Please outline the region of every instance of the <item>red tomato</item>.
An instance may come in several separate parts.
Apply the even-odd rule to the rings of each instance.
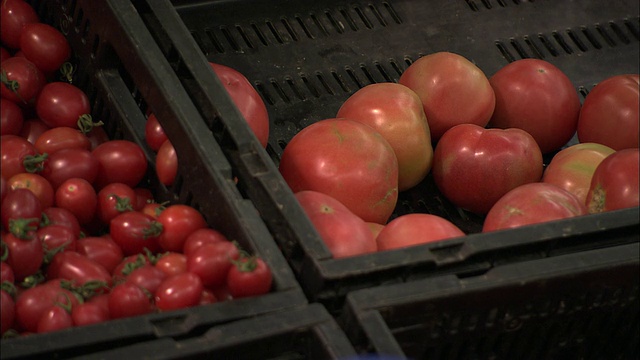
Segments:
[[[90,114],[91,109],[88,97],[82,90],[74,85],[64,82],[50,82],[43,87],[36,101],[36,108],[38,116],[44,123],[53,128],[62,126],[76,129],[83,128],[79,123],[81,117]]]
[[[97,215],[104,225],[109,225],[111,220],[122,213],[134,211],[134,205],[137,199],[135,192],[132,187],[126,184],[117,182],[113,182],[108,184],[98,192],[98,202]]]
[[[452,223],[446,219],[432,214],[416,213],[399,216],[389,222],[380,232],[376,239],[379,252],[380,251],[400,248],[458,237],[464,236],[466,234]]]
[[[229,271],[227,277],[227,285],[230,293],[234,298],[238,298],[254,296],[265,294],[271,289],[272,281],[272,273],[268,266],[262,259],[255,257],[243,257],[234,264]]]
[[[545,169],[543,174],[542,181],[548,183],[558,186],[574,194],[582,203],[586,203],[586,198],[595,169],[602,161],[606,157],[614,152],[614,150],[604,145],[593,143],[583,143],[570,146],[558,152],[551,160]]]
[[[488,122],[494,110],[495,102],[495,95],[485,74],[473,63],[461,55],[447,52],[437,52],[420,58],[410,65],[400,77],[399,82],[415,91],[421,98],[431,134],[431,140],[437,142],[448,129],[456,125],[466,123],[474,124],[484,127]]]
[[[324,193],[338,200],[363,220],[385,224],[396,206],[398,195],[398,166],[397,159],[389,143],[376,131],[371,127],[355,121],[346,119],[325,119],[308,126],[294,136],[284,150],[280,162],[279,169],[286,182],[294,193],[304,190],[312,190]]]
[[[54,279],[25,290],[19,294],[16,300],[16,322],[18,329],[29,332],[37,332],[38,323],[44,314],[56,303],[69,304],[73,307],[77,306],[79,300],[72,292],[61,287],[61,281],[58,279]]]
[[[162,127],[159,122],[155,114],[151,113],[148,117],[145,124],[145,139],[147,144],[152,150],[157,152],[161,146],[168,138]]]
[[[14,175],[19,173],[30,172],[35,172],[41,168],[42,159],[36,159],[37,152],[34,146],[24,138],[14,135],[3,135],[0,139],[1,164],[0,169],[2,177],[8,179]]]
[[[24,121],[24,116],[21,108],[16,104],[16,103],[4,98],[0,98],[0,135],[19,135],[23,125]]]
[[[77,245],[77,238],[71,229],[62,225],[48,225],[38,229],[36,233],[37,239],[42,243],[44,251],[48,253],[56,253],[60,251],[76,251]]]
[[[34,193],[40,202],[42,211],[54,205],[54,190],[50,182],[41,175],[34,173],[19,173],[8,179],[7,184],[10,189],[23,188],[28,190]]]
[[[156,173],[160,182],[166,186],[169,186],[173,184],[178,171],[178,160],[176,152],[172,144],[169,140],[166,140],[159,149],[157,153],[155,164]]]
[[[15,302],[12,296],[3,288],[0,292],[0,306],[1,310],[0,323],[0,335],[4,335],[8,330],[12,329],[14,325],[15,315]]]
[[[538,144],[543,154],[549,153],[560,148],[570,140],[576,131],[581,104],[576,90],[570,79],[558,68],[545,60],[535,59],[522,59],[510,63],[498,70],[489,80],[496,95],[496,103],[494,112],[489,123],[489,127],[505,128],[520,128],[531,134]]]
[[[70,148],[90,150],[91,146],[90,142],[86,135],[81,132],[76,128],[63,127],[56,127],[48,129],[39,136],[34,144],[36,150],[40,153],[46,153],[50,155],[59,150]]]
[[[374,252],[378,249],[373,234],[367,224],[345,206],[337,200],[326,194],[310,190],[305,190],[294,193],[296,198],[314,226],[320,237],[328,249],[335,258],[339,258],[364,254]]]
[[[478,214],[486,214],[496,201],[511,189],[526,183],[539,181],[543,172],[543,161],[541,152],[532,136],[520,129],[487,129],[471,124],[461,124],[447,131],[436,146],[434,156],[433,177],[438,188],[453,204]]]
[[[61,330],[64,329],[69,328],[73,326],[73,320],[70,311],[64,308],[62,305],[57,304],[52,306],[44,312],[38,322],[36,331],[39,333],[43,333]]]
[[[431,167],[433,156],[433,148],[431,142],[430,131],[421,101],[417,94],[406,86],[395,83],[376,83],[364,87],[353,94],[344,102],[338,111],[336,117],[341,118],[346,118],[367,124],[375,129],[388,141],[397,157],[399,169],[398,182],[399,192],[408,189],[416,185],[425,178]]]
[[[91,302],[84,302],[73,307],[71,311],[71,315],[73,322],[73,326],[81,326],[105,322],[110,319],[108,308],[109,307],[105,308],[95,303]]]
[[[580,113],[577,128],[577,134],[580,142],[594,142],[606,145],[616,150],[627,148],[639,148],[639,137],[640,79],[638,73],[612,76],[600,82],[589,92],[584,101]]]
[[[31,61],[46,74],[50,74],[58,70],[64,62],[70,58],[71,54],[71,48],[65,36],[59,30],[47,24],[38,22],[26,24],[23,28],[20,37],[20,49],[23,53],[25,57]]]
[[[19,135],[24,138],[29,142],[34,145],[38,137],[47,130],[51,128],[45,124],[39,119],[29,119],[24,121],[22,128]]]
[[[141,267],[146,266],[151,263],[150,259],[146,255],[140,254],[136,254],[138,255],[133,255],[122,258],[121,259],[120,263],[116,266],[112,272],[113,282],[115,283],[119,283],[125,280],[128,275],[134,270]]]
[[[0,215],[1,223],[4,229],[11,230],[10,223],[13,220],[24,219],[22,220],[33,219],[28,223],[31,225],[37,227],[42,213],[42,206],[40,201],[36,195],[30,190],[22,188],[15,188],[8,191],[1,204],[1,211]]]
[[[72,233],[78,238],[80,237],[81,231],[80,225],[76,217],[73,213],[66,209],[58,207],[50,207],[42,211],[42,218],[40,226],[57,225],[65,226],[72,230]]]
[[[186,239],[193,231],[207,227],[207,224],[199,211],[192,207],[182,204],[175,204],[167,207],[161,212],[157,219],[162,225],[163,230],[158,240],[162,249],[166,251],[173,251],[178,252],[182,251]]]
[[[6,261],[13,271],[16,282],[21,282],[27,277],[38,272],[43,263],[44,253],[42,243],[34,236],[24,239],[19,238],[10,233],[2,236],[2,241],[6,246],[8,250],[8,257]]]
[[[215,243],[205,244],[193,250],[187,257],[187,271],[197,275],[202,282],[204,287],[209,288],[213,288],[223,285],[227,278],[227,274],[232,265],[232,261],[239,258],[240,253],[236,245],[231,242],[224,241]]]
[[[1,62],[1,69],[3,76],[3,86],[0,86],[0,93],[2,97],[12,101],[24,107],[29,107],[35,104],[37,97],[46,83],[45,75],[30,61],[25,58],[15,56]]]
[[[541,182],[522,185],[510,191],[497,201],[486,216],[482,231],[486,232],[517,227],[573,217],[588,214],[585,206],[579,199],[569,192],[555,185]]]
[[[86,237],[78,239],[76,244],[77,252],[87,257],[93,261],[102,265],[109,273],[113,273],[115,268],[120,264],[124,256],[121,248],[109,237]]]
[[[108,302],[109,312],[112,319],[132,317],[149,313],[153,311],[153,307],[151,299],[148,296],[143,289],[133,283],[128,282],[124,282],[115,286],[109,294]]]
[[[185,240],[182,252],[187,258],[195,249],[205,244],[221,242],[228,241],[228,238],[220,232],[214,229],[210,228],[204,228],[193,231]]]
[[[41,175],[47,179],[56,190],[65,181],[72,178],[81,178],[90,183],[94,183],[98,173],[99,163],[89,150],[73,148],[58,150],[48,157]]]
[[[96,281],[103,282],[107,287],[111,282],[111,275],[103,266],[87,257],[76,252],[70,252],[66,251],[55,254],[47,268],[46,274],[48,279],[54,279],[58,278],[73,281],[76,286],[81,286],[91,281]]]
[[[154,294],[160,285],[168,276],[165,272],[158,268],[149,264],[135,269],[128,274],[125,281],[133,283],[149,292],[150,294]]]
[[[121,248],[124,255],[126,256],[140,253],[144,253],[145,249],[153,253],[159,251],[158,237],[162,230],[160,223],[150,216],[141,212],[135,211],[128,211],[120,214],[111,219],[109,223],[109,232],[113,241]]]
[[[157,260],[154,266],[159,269],[169,276],[170,276],[186,272],[187,270],[187,259],[185,255],[179,252],[166,252],[161,255]]]
[[[144,153],[140,146],[133,142],[125,140],[110,140],[99,145],[91,151],[98,160],[99,164],[98,176],[94,185],[99,189],[112,182],[120,182],[128,185],[134,187],[139,184],[142,179],[146,175],[148,163]]]
[[[22,0],[3,0],[0,9],[0,38],[3,44],[9,48],[16,49],[20,48],[20,35],[24,26],[30,23],[36,23],[40,21],[39,17],[33,8],[29,3]]]
[[[0,261],[0,283],[8,282],[9,283],[14,284],[15,282],[15,275],[11,267],[6,261],[2,261],[1,263]]]
[[[639,192],[640,182],[639,178],[640,166],[640,150],[637,148],[630,148],[617,151],[604,159],[595,170],[586,200],[586,203],[590,213],[596,213],[639,206]]]
[[[79,223],[83,225],[90,223],[94,218],[96,211],[98,201],[96,192],[91,183],[81,178],[72,178],[63,182],[55,191],[55,203],[57,207],[65,208],[75,215]]]
[[[269,136],[269,116],[265,105],[261,97],[244,75],[236,70],[220,64],[210,63],[212,68],[230,96],[233,102],[244,118],[262,146],[266,148]]]
[[[164,311],[190,307],[198,305],[204,288],[200,278],[196,275],[190,272],[185,272],[179,274],[170,276],[163,281],[155,292],[155,302],[158,309]]]

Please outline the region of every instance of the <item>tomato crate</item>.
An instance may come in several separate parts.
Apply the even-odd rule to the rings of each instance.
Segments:
[[[231,240],[237,241],[244,250],[263,259],[272,271],[273,281],[270,291],[263,295],[236,299],[174,311],[161,312],[48,333],[2,339],[1,354],[2,359],[41,358],[64,358],[83,355],[133,343],[164,338],[187,338],[193,334],[198,335],[220,324],[231,326],[236,321],[264,314],[306,306],[308,302],[294,274],[252,202],[236,188],[233,167],[226,158],[166,60],[131,3],[123,0],[91,1],[76,0],[62,1],[30,1],[42,21],[60,29],[65,35],[72,49],[72,62],[77,66],[72,83],[81,88],[90,98],[93,119],[103,121],[110,138],[132,140],[142,147],[149,163],[148,174],[143,181],[158,202],[190,205],[201,212],[210,227],[219,231]],[[154,172],[155,153],[144,142],[146,114],[150,110],[160,118],[177,152],[179,167],[175,185],[168,187],[162,186]]]
[[[411,359],[635,359],[640,355],[639,296],[639,247],[636,243],[499,266],[480,276],[460,277],[449,275],[425,279],[408,284],[396,284],[352,292],[347,297],[345,309],[339,321],[359,352],[391,355]]]
[[[481,234],[483,218],[452,205],[438,190],[431,176],[413,188],[400,193],[397,206],[391,218],[410,213],[431,213],[449,220],[469,235],[439,243],[348,258],[333,259],[278,170],[280,156],[290,139],[303,128],[322,119],[334,117],[341,103],[357,90],[371,83],[396,82],[407,67],[420,56],[439,51],[456,52],[472,60],[489,76],[508,63],[520,58],[535,57],[544,59],[563,69],[583,98],[595,84],[612,74],[638,73],[639,41],[639,4],[633,0],[608,3],[596,1],[412,1],[408,0],[299,2],[295,1],[253,1],[147,0],[135,2],[135,6],[210,128],[238,176],[238,188],[252,200],[288,260],[309,300],[322,302],[330,312],[340,312],[345,295],[353,290],[449,273],[461,275],[482,273],[498,265],[638,241],[639,209],[635,208],[531,226],[521,229]],[[220,89],[219,81],[208,65],[209,61],[229,66],[243,73],[262,96],[269,112],[271,128],[267,151],[263,150],[236,107],[227,107],[222,90],[218,97],[210,89]]]

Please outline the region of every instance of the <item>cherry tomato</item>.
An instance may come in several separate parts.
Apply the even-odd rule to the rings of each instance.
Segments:
[[[56,253],[60,251],[76,251],[77,245],[77,238],[71,229],[62,225],[48,225],[38,229],[36,233],[37,238],[43,245],[43,249],[45,253],[50,252]]]
[[[24,121],[24,116],[21,108],[14,102],[4,98],[0,98],[0,135],[19,135],[23,125]]]
[[[389,222],[381,231],[376,240],[379,251],[400,248],[458,237],[466,235],[462,230],[446,219],[432,214],[413,213],[403,215],[396,218]]]
[[[207,224],[199,211],[192,207],[182,204],[175,204],[169,206],[162,211],[157,219],[162,225],[163,230],[158,240],[162,250],[179,252],[183,249],[185,240],[193,231],[207,227]]]
[[[90,142],[87,136],[81,132],[77,128],[73,128],[61,126],[48,129],[39,136],[34,144],[37,152],[51,155],[60,150],[70,148],[90,150],[91,146]]]
[[[243,257],[234,264],[229,271],[227,277],[227,284],[230,293],[234,298],[238,298],[261,295],[267,293],[271,289],[272,281],[272,273],[268,266],[262,259],[255,257]]]
[[[168,186],[173,184],[177,175],[178,169],[178,160],[176,152],[172,144],[169,140],[166,140],[158,150],[155,163],[155,169],[159,180],[163,185]]]
[[[42,206],[37,196],[30,190],[22,188],[17,188],[15,189],[9,190],[1,204],[1,211],[0,215],[2,226],[6,229],[10,229],[10,221],[18,219],[32,219],[30,222],[31,225],[37,227],[42,213]]]
[[[45,75],[30,61],[22,57],[15,56],[1,62],[1,70],[3,75],[2,84],[0,91],[1,96],[23,107],[29,107],[34,105],[38,96],[46,83]]]
[[[6,179],[8,179],[15,174],[27,172],[35,172],[44,166],[42,164],[43,158],[36,158],[37,152],[33,144],[32,144],[24,138],[14,135],[3,135],[0,139],[0,152],[2,156],[0,169],[2,176]]]
[[[58,70],[64,62],[65,62],[71,57],[71,48],[65,36],[57,29],[47,24],[39,22],[25,24],[20,35],[20,49],[23,53],[25,57],[31,61],[46,74],[52,73]]]
[[[48,180],[56,190],[63,182],[72,178],[81,178],[90,183],[94,183],[98,173],[99,165],[97,160],[89,150],[69,148],[57,151],[48,157],[45,163],[44,168],[40,174]]]
[[[187,259],[185,255],[181,253],[177,252],[168,252],[162,254],[155,264],[155,267],[159,269],[169,276],[170,276],[186,272],[187,270]]]
[[[151,202],[153,203],[148,203],[144,205],[144,206],[140,211],[157,219],[160,214],[165,208],[164,204],[159,203]]]
[[[99,164],[98,176],[94,185],[99,189],[110,183],[119,182],[129,185],[131,187],[138,185],[145,175],[147,170],[148,163],[144,153],[140,146],[133,142],[125,140],[110,140],[99,145],[91,151],[98,160]]]
[[[15,282],[15,276],[13,271],[11,267],[6,261],[2,261],[0,264],[0,283],[8,282],[9,283],[14,284]],[[4,246],[2,251],[5,251]],[[7,249],[6,249],[7,252],[9,250]]]
[[[109,225],[110,221],[120,214],[127,212],[134,211],[134,205],[137,199],[135,192],[129,185],[122,183],[115,182],[107,185],[98,192],[98,203],[97,214],[99,218],[104,224]]]
[[[640,149],[636,148],[629,148],[627,149],[619,150],[605,158],[598,166],[593,174],[592,181],[587,194],[586,203],[590,213],[596,213],[639,206],[640,202],[640,191],[639,193],[640,181],[639,177],[640,169]]]
[[[16,282],[22,282],[25,278],[38,272],[43,263],[44,253],[42,244],[34,235],[24,239],[19,238],[10,233],[4,235],[2,241],[6,244],[8,251],[8,257],[6,261],[13,271]]]
[[[162,231],[162,227],[155,219],[148,215],[137,211],[128,211],[120,214],[111,219],[109,223],[110,234],[112,239],[122,250],[125,256],[142,253],[146,250],[155,253],[160,250],[158,242],[158,236]]]
[[[142,288],[131,282],[124,282],[115,286],[110,293],[108,300],[109,312],[112,319],[131,317],[140,315],[147,314],[153,311],[153,306],[151,300]]]
[[[201,280],[197,275],[189,272],[185,272],[179,274],[173,275],[166,278],[159,286],[155,293],[155,304],[159,310],[164,311],[190,307],[198,305],[204,288]]]
[[[33,7],[28,3],[22,0],[3,0],[0,9],[0,38],[3,44],[9,48],[16,49],[20,48],[20,35],[25,24],[41,22]]]
[[[78,125],[81,117],[90,114],[91,109],[88,97],[82,90],[74,85],[64,82],[50,82],[45,85],[39,95],[36,102],[36,109],[38,116],[44,123],[53,128],[62,126],[76,129],[84,127]]]
[[[7,184],[10,189],[14,189],[21,188],[26,189],[34,193],[40,202],[42,210],[44,210],[54,205],[54,190],[51,184],[47,179],[40,175],[35,173],[20,173],[14,175],[8,179]]]
[[[147,144],[152,150],[157,152],[161,146],[168,138],[162,127],[159,122],[155,114],[151,113],[148,117],[145,126],[145,139]]]
[[[113,282],[115,283],[119,283],[125,280],[128,275],[134,270],[141,267],[146,266],[151,263],[150,259],[146,255],[140,254],[135,254],[137,255],[132,255],[121,258],[121,260],[116,266],[112,272]]]
[[[159,286],[168,276],[165,272],[158,268],[149,264],[135,269],[128,274],[125,281],[133,283],[149,292],[150,294],[154,294]]]
[[[115,268],[120,264],[124,256],[121,248],[110,237],[104,236],[99,237],[93,236],[78,239],[76,244],[77,252],[87,257],[93,261],[102,265],[109,273],[113,273]]]
[[[1,310],[0,325],[0,335],[4,335],[8,330],[12,329],[14,325],[15,315],[15,302],[12,296],[6,291],[3,288],[0,292],[0,306]]]
[[[16,300],[16,321],[17,327],[21,330],[29,332],[37,332],[38,323],[45,312],[57,303],[70,304],[72,308],[79,303],[78,298],[70,291],[61,287],[61,279],[54,279],[25,290],[19,294]]]
[[[51,225],[59,225],[64,226],[71,229],[76,238],[80,238],[81,232],[80,225],[76,217],[73,213],[66,209],[58,207],[50,207],[42,211],[41,227]]]
[[[41,315],[43,316],[39,319],[37,327],[37,332],[42,333],[56,331],[72,327],[73,325],[73,320],[71,316],[70,310],[66,309],[61,305],[57,304],[52,306]]]
[[[65,251],[56,254],[52,259],[47,269],[47,279],[54,279],[58,278],[73,281],[75,286],[81,286],[89,282],[103,282],[107,287],[111,282],[111,275],[103,266],[87,257],[76,252],[69,252]]]
[[[57,207],[65,208],[75,215],[79,223],[83,225],[90,223],[93,219],[95,215],[98,202],[95,190],[91,183],[84,179],[80,178],[72,178],[63,182],[55,191],[55,203]]]
[[[29,119],[24,121],[22,128],[18,136],[25,138],[29,142],[34,145],[40,135],[42,135],[45,131],[51,128],[45,124],[41,120],[36,118],[37,119]]]
[[[227,237],[220,232],[214,229],[210,228],[203,228],[194,231],[186,238],[184,243],[183,250],[183,254],[188,257],[195,249],[205,244],[214,243],[225,241],[228,241]]]
[[[231,242],[223,241],[215,243],[204,244],[193,250],[187,258],[187,271],[197,275],[201,280],[203,284],[206,288],[213,288],[223,285],[227,278],[227,274],[232,266],[232,261],[238,259],[240,255],[238,248]]]
[[[91,302],[84,302],[73,307],[71,311],[71,315],[74,326],[81,326],[105,322],[110,319],[108,308],[109,307],[105,308],[95,303]]]

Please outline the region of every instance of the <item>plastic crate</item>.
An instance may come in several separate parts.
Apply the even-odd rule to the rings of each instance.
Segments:
[[[343,331],[332,316],[319,303],[294,309],[290,311],[267,314],[217,326],[192,337],[175,339],[170,337],[149,341],[143,341],[138,343],[80,357],[77,359],[138,359],[142,358],[165,359],[277,359],[281,360],[306,359],[344,359],[355,356],[356,352]]]
[[[2,340],[0,349],[2,359],[14,359],[39,357],[63,358],[85,354],[141,341],[169,337],[187,337],[194,333],[200,333],[219,324],[231,324],[237,320],[271,312],[280,311],[309,304],[292,271],[251,201],[242,195],[235,186],[232,167],[225,157],[163,56],[134,8],[128,0],[85,1],[81,0],[63,1],[31,1],[43,20],[63,30],[73,50],[78,67],[73,82],[87,93],[91,101],[93,118],[104,122],[108,133],[114,138],[125,138],[136,142],[145,149],[149,164],[148,185],[159,201],[188,204],[200,210],[210,226],[222,232],[230,239],[238,241],[244,249],[261,257],[273,271],[273,286],[269,294],[186,309],[112,321],[94,326],[78,327],[51,333],[26,336]],[[144,142],[145,113],[151,109],[160,119],[177,151],[179,159],[179,172],[175,186],[168,188],[160,185],[154,174],[154,155]]]
[[[638,300],[640,281],[639,245],[636,243],[496,267],[486,274],[461,278],[451,275],[417,281],[407,284],[397,284],[357,291],[348,295],[344,311],[339,321],[359,352],[391,355],[412,359],[637,359],[640,354],[640,304]]]
[[[564,70],[583,96],[597,82],[612,74],[638,72],[639,38],[638,2],[629,0],[610,3],[595,1],[415,1],[325,1],[317,3],[284,0],[257,1],[148,0],[136,2],[137,9],[189,94],[214,132],[216,139],[237,173],[239,189],[253,201],[292,267],[310,301],[320,301],[332,312],[339,312],[345,295],[352,290],[446,273],[465,274],[486,271],[495,265],[638,241],[639,208],[479,235],[483,218],[455,207],[441,195],[430,177],[414,188],[400,194],[394,216],[417,212],[430,213],[446,217],[470,235],[466,237],[434,244],[343,259],[333,259],[278,172],[278,160],[286,143],[302,128],[321,119],[334,116],[341,103],[352,93],[369,83],[397,80],[404,69],[420,56],[437,51],[453,51],[472,59],[488,76],[515,58],[534,56],[546,59]],[[263,151],[235,108],[221,109],[219,98],[209,90],[219,88],[219,81],[208,66],[207,60],[227,65],[243,72],[263,96],[270,115],[271,132],[267,151]],[[207,115],[213,107],[221,111],[214,116]]]

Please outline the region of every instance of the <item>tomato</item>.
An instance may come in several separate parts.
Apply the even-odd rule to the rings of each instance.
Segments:
[[[54,279],[58,278],[73,281],[75,286],[80,286],[90,282],[103,282],[107,287],[111,282],[111,275],[103,266],[87,257],[76,252],[69,252],[65,251],[56,254],[52,259],[47,269],[46,273],[48,279]]]
[[[175,204],[167,207],[161,212],[157,219],[162,225],[163,230],[158,240],[162,249],[166,251],[173,251],[178,252],[182,251],[186,239],[193,231],[207,227],[207,224],[199,211],[192,207],[182,204]]]
[[[128,282],[124,282],[115,286],[109,294],[108,302],[109,312],[112,319],[131,317],[140,315],[147,314],[153,311],[153,304],[143,289],[133,283]]]
[[[6,261],[13,271],[16,282],[21,282],[27,277],[36,273],[40,268],[43,262],[44,256],[43,248],[41,242],[36,238],[34,236],[24,239],[19,238],[10,233],[3,235],[2,241],[6,244],[8,251],[8,257]]]
[[[37,238],[43,245],[43,250],[47,253],[53,253],[61,251],[76,251],[77,243],[77,238],[71,229],[62,225],[48,225],[38,229],[36,233]]]
[[[41,175],[47,179],[56,190],[63,182],[72,178],[81,178],[90,183],[94,183],[98,174],[99,165],[98,161],[89,150],[73,148],[58,150],[48,157],[42,170]]]
[[[153,217],[157,219],[160,214],[165,208],[164,204],[152,202],[144,205],[142,209],[140,211]]]
[[[592,177],[595,170],[602,160],[615,151],[605,145],[594,143],[583,143],[573,145],[563,149],[553,156],[550,162],[545,169],[543,174],[542,181],[556,185],[574,194],[582,203],[586,203],[586,196],[590,186]]]
[[[65,309],[64,305],[57,304],[52,306],[42,314],[42,316],[39,320],[37,326],[37,333],[43,333],[61,330],[67,328],[73,327],[73,320],[71,316],[70,310]]]
[[[50,182],[41,175],[34,173],[19,173],[8,179],[7,184],[10,189],[23,188],[28,190],[34,193],[40,202],[42,211],[54,205],[54,190]]]
[[[20,37],[20,49],[23,53],[25,57],[31,61],[46,74],[50,74],[58,70],[71,56],[71,48],[65,36],[59,30],[47,24],[38,22],[36,23],[28,23],[23,28]]]
[[[151,113],[148,117],[145,123],[145,140],[147,144],[152,150],[157,152],[161,146],[168,138],[157,118],[155,114]]]
[[[272,284],[272,273],[268,266],[262,259],[252,256],[250,257],[244,257],[238,260],[230,269],[227,276],[227,284],[230,294],[235,298],[247,297],[261,295],[269,292]]]
[[[587,214],[587,210],[584,204],[573,194],[555,185],[541,182],[522,185],[510,191],[497,201],[486,216],[482,231],[486,232],[517,227],[573,217]]]
[[[55,203],[57,207],[65,208],[75,215],[79,223],[83,225],[90,223],[93,219],[96,211],[98,201],[96,192],[91,183],[81,178],[72,178],[63,182],[55,191]]]
[[[34,145],[38,137],[47,130],[51,128],[45,124],[41,120],[36,118],[37,119],[31,119],[25,120],[20,131],[19,136],[25,138],[29,142]]]
[[[385,226],[386,225],[370,222],[366,222],[367,225],[371,231],[374,237],[374,240],[378,236],[380,232]]]
[[[494,112],[489,123],[489,127],[505,128],[520,128],[531,134],[538,144],[543,154],[547,154],[560,148],[572,138],[576,131],[581,104],[576,90],[572,82],[559,68],[544,60],[538,59],[522,59],[510,63],[498,70],[489,80],[496,95],[496,103]]]
[[[77,252],[87,257],[91,260],[103,266],[109,273],[113,273],[115,268],[120,264],[124,256],[121,248],[109,237],[104,236],[100,237],[91,236],[78,239],[76,243]]]
[[[8,179],[16,174],[26,172],[35,172],[41,168],[42,159],[37,157],[37,152],[33,144],[32,144],[22,137],[14,135],[3,135],[0,139],[1,164],[0,169],[2,177]]]
[[[2,261],[0,264],[0,283],[8,282],[9,283],[14,284],[15,282],[15,275],[11,267],[6,261]],[[2,251],[8,251],[8,249],[6,249],[3,245]]]
[[[90,142],[87,136],[81,132],[77,128],[73,128],[61,126],[62,127],[57,127],[51,128],[43,132],[35,141],[34,145],[38,153],[46,153],[50,155],[54,154],[56,151],[69,148],[90,150],[91,146]]]
[[[606,145],[616,150],[627,148],[639,148],[639,128],[640,119],[639,115],[640,101],[640,79],[638,73],[612,76],[600,82],[589,92],[584,101],[580,113],[577,128],[577,135],[580,142],[594,142]]]
[[[146,266],[151,263],[150,259],[146,255],[139,254],[123,257],[120,262],[116,266],[112,272],[113,282],[115,283],[119,283],[125,280],[128,275],[134,270],[141,267]]]
[[[410,246],[464,236],[464,232],[448,220],[444,218],[431,214],[417,213],[401,215],[389,222],[380,232],[376,240],[379,251],[401,248]]]
[[[304,190],[295,193],[295,196],[307,216],[308,216],[325,245],[332,254],[334,258],[339,258],[358,255],[374,252],[378,249],[374,237],[369,227],[364,221],[336,199],[326,194],[320,192],[309,190]]]
[[[37,227],[42,213],[42,206],[40,201],[36,195],[30,190],[22,188],[10,189],[1,203],[1,211],[0,216],[2,226],[9,231],[11,220],[24,219],[33,219],[30,222],[31,225]]]
[[[79,238],[81,234],[81,230],[80,225],[76,217],[73,213],[66,209],[52,206],[42,211],[41,225],[40,223],[40,227],[51,225],[59,225],[64,226],[71,229],[76,238]]]
[[[90,302],[84,302],[73,307],[71,311],[71,316],[74,326],[81,326],[105,322],[111,318],[108,311],[108,306],[106,309],[98,304]]]
[[[262,99],[258,93],[244,75],[236,70],[227,66],[210,62],[211,67],[226,90],[229,94],[233,102],[262,146],[266,148],[269,136],[269,115]]]
[[[137,197],[133,188],[126,184],[117,182],[115,182],[107,185],[98,192],[98,202],[97,215],[104,224],[109,225],[110,221],[120,214],[127,212],[134,211],[133,205],[136,203]]]
[[[119,182],[129,185],[131,187],[137,186],[146,174],[148,163],[144,153],[140,146],[133,142],[125,140],[110,140],[99,145],[91,151],[98,160],[99,164],[98,176],[94,185],[99,189],[110,183]]]
[[[198,305],[204,288],[202,282],[198,276],[190,272],[186,272],[174,275],[166,278],[159,286],[155,293],[155,304],[159,310],[164,311],[190,307]]]
[[[391,145],[398,160],[399,173],[398,178],[398,186],[400,192],[414,186],[424,179],[430,170],[433,156],[433,149],[430,136],[430,131],[421,101],[417,94],[406,86],[395,83],[376,83],[364,87],[353,94],[344,102],[338,111],[336,117],[349,119],[364,123],[372,127],[382,135]]]
[[[25,58],[15,56],[1,62],[2,80],[2,86],[0,86],[0,93],[2,97],[14,102],[23,107],[29,107],[34,105],[39,94],[46,83],[45,75],[30,61]]]
[[[455,205],[478,214],[486,214],[497,200],[510,190],[522,184],[539,181],[543,172],[543,164],[542,153],[531,135],[520,129],[487,129],[471,124],[461,124],[447,131],[435,148],[434,157],[433,175],[435,183],[444,196]]]
[[[70,291],[61,287],[61,280],[54,279],[25,290],[19,294],[16,300],[16,324],[18,329],[29,332],[37,332],[38,323],[42,317],[55,303],[70,304],[73,309],[79,302],[78,298]]]
[[[304,190],[312,190],[324,193],[338,200],[355,214],[364,220],[384,224],[393,212],[398,199],[398,162],[391,146],[380,134],[371,127],[355,121],[346,119],[325,119],[308,126],[296,134],[287,145],[282,154],[279,169],[286,182],[294,193]]]
[[[185,240],[182,252],[187,258],[195,249],[205,244],[215,243],[219,242],[228,241],[228,239],[225,235],[218,231],[214,229],[210,228],[204,228],[193,231]]]
[[[3,288],[0,292],[0,306],[1,310],[0,323],[0,335],[4,335],[8,330],[12,329],[14,325],[15,315],[15,302],[12,296]]]
[[[149,264],[135,269],[129,273],[126,277],[126,281],[133,283],[149,292],[150,294],[154,294],[159,286],[168,276],[165,272],[158,268]]]
[[[169,276],[170,276],[186,272],[188,267],[187,266],[187,259],[185,255],[179,252],[173,252],[169,251],[162,254],[157,260],[154,266],[159,269]]]
[[[493,91],[485,74],[474,64],[462,55],[448,52],[438,52],[421,57],[411,64],[403,73],[399,79],[399,83],[408,87],[416,92],[422,101],[431,134],[431,140],[436,143],[448,129],[456,125],[466,123],[474,124],[484,127],[489,121],[494,110],[496,99]]]
[[[596,213],[639,206],[639,192],[640,182],[639,178],[640,166],[640,150],[636,148],[619,150],[605,158],[597,167],[593,175],[586,201],[587,206],[590,213]]]
[[[27,24],[40,22],[38,15],[30,4],[22,0],[3,0],[0,9],[0,38],[4,46],[13,49],[18,49],[20,46],[20,35],[24,26]]]
[[[146,249],[151,252],[154,253],[160,250],[158,242],[158,237],[162,230],[160,223],[150,216],[141,212],[135,211],[126,211],[112,218],[109,223],[109,232],[113,241],[121,248],[125,256],[143,253]]]
[[[172,144],[169,140],[166,140],[159,149],[156,157],[155,166],[156,173],[160,182],[166,186],[169,186],[173,184],[178,172],[178,160],[176,152]]]
[[[232,265],[232,261],[239,258],[240,253],[236,245],[231,242],[224,241],[215,243],[205,244],[193,250],[187,257],[187,271],[197,275],[202,282],[204,287],[209,288],[213,288],[223,285],[227,278],[227,274]]]
[[[19,135],[23,125],[24,121],[24,115],[21,108],[14,102],[4,98],[0,98],[0,135]]]
[[[145,187],[137,187],[133,189],[136,196],[135,204],[133,204],[134,210],[140,211],[148,204],[154,202],[154,196],[150,189]]]
[[[91,109],[88,97],[82,90],[74,85],[64,82],[50,82],[45,85],[39,95],[36,102],[36,109],[38,116],[44,123],[53,128],[62,126],[77,129],[83,127],[78,125],[82,116],[90,114]]]

